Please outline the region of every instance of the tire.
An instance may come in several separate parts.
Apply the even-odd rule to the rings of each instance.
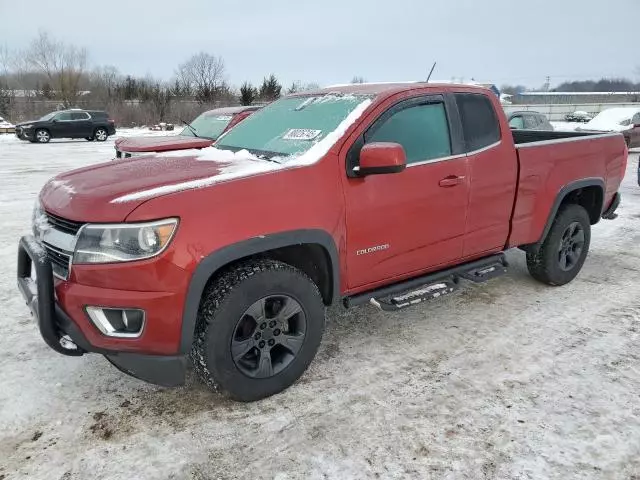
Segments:
[[[44,129],[37,129],[35,132],[35,138],[37,143],[49,143],[51,136],[48,130]]]
[[[561,207],[544,241],[538,250],[527,253],[527,267],[532,277],[541,282],[555,286],[563,285],[573,280],[580,271],[587,256],[590,243],[590,231],[591,223],[588,213],[581,205],[570,204]]]
[[[106,141],[108,137],[108,133],[106,129],[102,127],[97,127],[94,132],[93,139],[100,142]]]
[[[223,274],[207,288],[201,302],[191,355],[195,369],[208,386],[240,401],[255,401],[282,391],[294,383],[305,371],[315,356],[321,341],[325,323],[325,308],[318,288],[306,274],[288,264],[271,260],[254,260],[237,266]]]

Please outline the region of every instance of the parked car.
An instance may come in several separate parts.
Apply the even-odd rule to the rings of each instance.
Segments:
[[[584,111],[575,111],[566,115],[565,116],[565,120],[568,122],[576,122],[585,123],[591,120],[593,117],[592,115]]]
[[[629,149],[640,147],[640,108],[620,107],[605,110],[601,112],[590,121],[583,126],[580,126],[575,130],[589,132],[619,132],[623,134],[626,144]]]
[[[602,218],[614,219],[628,155],[622,135],[511,129],[497,97],[489,89],[460,85],[406,83],[402,84],[359,84],[296,94],[278,100],[241,122],[208,149],[142,157],[132,162],[106,162],[59,175],[44,185],[33,215],[33,235],[21,238],[18,250],[18,286],[33,314],[45,342],[59,353],[75,356],[90,352],[101,353],[126,374],[167,386],[182,384],[189,358],[202,379],[238,400],[252,401],[283,391],[301,376],[316,354],[325,326],[325,306],[340,303],[346,307],[369,303],[385,311],[398,311],[455,291],[463,280],[481,283],[507,271],[504,251],[517,247],[525,251],[528,270],[536,280],[549,285],[563,285],[577,277],[588,255],[592,226]]]
[[[9,122],[7,121],[2,117],[0,117],[0,133],[14,133],[15,131],[15,126]]]
[[[47,143],[53,138],[84,138],[89,141],[105,141],[110,136],[115,134],[115,123],[105,111],[72,109],[50,113],[37,120],[23,122],[16,125],[15,134],[19,139],[36,143]]]
[[[217,138],[260,108],[256,106],[239,106],[214,109],[203,113],[185,127],[179,135],[165,136],[152,136],[126,137],[117,139],[115,143],[116,158],[127,158],[132,156],[158,152],[192,149],[201,149],[211,146]]]
[[[513,129],[526,130],[533,130],[554,131],[553,127],[545,115],[541,113],[532,111],[520,111],[511,113],[508,117],[509,126]]]

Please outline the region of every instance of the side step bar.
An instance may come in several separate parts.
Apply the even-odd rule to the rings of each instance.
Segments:
[[[506,273],[508,264],[505,255],[501,253],[416,278],[349,297],[343,300],[344,306],[348,308],[366,303],[370,303],[383,310],[388,311],[400,310],[424,301],[432,300],[451,293],[458,289],[460,278],[479,283],[486,281]]]

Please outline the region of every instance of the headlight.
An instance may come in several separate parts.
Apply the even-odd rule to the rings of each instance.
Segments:
[[[43,209],[39,199],[37,199],[34,205],[32,216],[32,231],[35,237],[39,238],[42,231],[46,230],[48,227],[48,223],[46,215]]]
[[[109,263],[139,260],[155,256],[162,252],[169,244],[175,232],[178,222],[176,218],[171,218],[147,223],[102,225],[96,224],[88,224],[80,230],[74,254],[73,263]]]

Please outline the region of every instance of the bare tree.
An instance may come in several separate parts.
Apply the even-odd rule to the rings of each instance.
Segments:
[[[364,77],[360,76],[354,76],[351,81],[350,83],[355,84],[361,84],[366,83],[366,79]]]
[[[47,32],[41,31],[27,51],[25,57],[29,64],[44,74],[53,88],[57,97],[65,107],[73,106],[79,97],[80,84],[86,66],[87,54],[85,49],[66,44],[49,37]]]
[[[228,87],[225,82],[225,66],[222,58],[201,51],[179,66],[176,73],[179,81],[184,89],[193,93],[200,104],[213,103],[226,93]]]

